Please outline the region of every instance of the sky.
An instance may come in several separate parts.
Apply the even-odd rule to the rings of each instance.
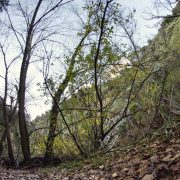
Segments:
[[[152,39],[155,34],[157,33],[158,27],[156,26],[157,20],[148,20],[150,16],[150,15],[147,14],[147,12],[149,13],[154,11],[153,2],[153,0],[127,0],[125,1],[119,0],[120,3],[125,6],[132,9],[136,9],[136,13],[135,16],[137,23],[137,39],[141,41],[143,43],[141,44],[146,44],[147,40],[148,39]]]
[[[119,1],[122,6],[133,9],[133,8],[136,9],[136,13],[137,29],[136,41],[140,43],[141,45],[146,44],[148,39],[152,39],[153,37],[157,32],[158,27],[153,25],[157,24],[157,20],[147,20],[148,18],[147,13],[144,12],[149,12],[153,11],[153,5],[152,0],[124,0],[126,1],[120,0],[116,0]],[[27,109],[29,116],[30,114],[31,119],[34,119],[37,115],[41,115],[43,113],[51,107],[51,103],[49,100],[49,104],[45,104],[46,97],[45,99],[42,95],[42,92],[37,91],[38,88],[36,84],[43,81],[42,75],[39,72],[39,68],[41,67],[37,64],[31,64],[30,67],[28,74],[28,79],[31,83],[31,87],[28,87],[27,98]],[[12,73],[13,71],[11,78],[15,80],[14,75],[15,73],[18,78],[19,73],[20,72],[16,70],[19,69],[18,64],[14,64],[12,68]],[[0,78],[0,94],[2,97],[3,91],[3,80],[4,79]],[[0,56],[1,61],[0,62],[0,75],[4,73],[3,72],[2,53]],[[64,19],[68,19],[68,14],[64,14]],[[76,5],[81,1],[79,0],[75,1]],[[14,38],[10,38],[9,41],[12,42]],[[71,16],[70,21],[74,20]],[[64,37],[64,41],[66,41],[66,37]],[[12,48],[14,52],[16,50]],[[11,54],[13,54],[12,51]]]

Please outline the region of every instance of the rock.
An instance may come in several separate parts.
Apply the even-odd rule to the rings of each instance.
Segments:
[[[95,175],[91,175],[93,176],[90,176],[90,179],[96,180],[100,179]]]
[[[63,180],[69,180],[69,177],[63,177]]]
[[[114,178],[116,178],[120,176],[116,173],[113,173],[112,176]]]
[[[104,178],[100,178],[100,180],[107,180]]]
[[[103,168],[104,170],[104,165],[102,165],[98,167],[102,170]]]
[[[129,170],[129,168],[124,168],[123,170],[124,172],[128,172]]]
[[[153,180],[154,178],[155,177],[151,174],[147,174],[141,179],[144,180]]]

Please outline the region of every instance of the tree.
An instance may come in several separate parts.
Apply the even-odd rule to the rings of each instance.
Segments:
[[[8,154],[10,162],[11,165],[15,165],[15,159],[13,150],[13,146],[11,136],[11,132],[10,127],[14,117],[14,115],[16,111],[17,103],[16,104],[13,108],[12,105],[13,101],[13,97],[8,97],[10,87],[9,86],[9,70],[11,66],[19,57],[19,55],[11,60],[9,64],[8,63],[6,56],[6,51],[5,53],[4,48],[0,43],[1,54],[2,52],[4,66],[5,72],[4,76],[2,75],[0,77],[4,79],[4,98],[1,98],[2,103],[3,107],[3,115],[5,126],[5,131],[4,131],[0,142],[1,150],[0,155],[2,154],[3,146],[2,144],[6,137],[7,140]],[[7,103],[8,98],[12,99],[11,100],[11,104],[9,107]]]
[[[66,125],[66,127],[78,149],[83,156],[85,154],[78,143],[75,136],[74,135],[71,131],[67,122],[66,121],[64,116],[62,112],[59,104],[61,100],[62,96],[67,88],[70,81],[73,81],[74,77],[75,78],[73,73],[75,68],[77,58],[82,49],[84,45],[85,41],[88,37],[91,32],[91,26],[89,26],[89,19],[87,22],[87,25],[85,25],[85,32],[82,32],[81,35],[82,36],[79,43],[76,47],[70,58],[68,58],[68,60],[70,63],[68,66],[65,77],[64,78],[62,81],[63,82],[59,84],[57,89],[53,94],[50,90],[47,77],[48,78],[47,74],[46,73],[45,79],[45,83],[52,98],[52,107],[50,111],[49,120],[50,118],[49,132],[46,144],[46,150],[44,158],[45,158],[45,162],[51,162],[51,160],[53,156],[53,147],[56,131],[58,116],[59,112],[62,117],[63,121]],[[91,15],[89,18],[90,19]]]
[[[42,24],[44,23],[42,22],[46,22],[54,15],[53,13],[58,10],[62,6],[70,2],[72,1],[69,1],[61,0],[54,2],[49,2],[47,3],[47,7],[44,11],[43,8],[43,2],[42,0],[38,0],[34,10],[33,9],[33,13],[29,13],[26,11],[24,11],[22,3],[19,0],[17,6],[18,7],[18,11],[20,11],[23,16],[22,17],[24,18],[26,26],[26,30],[25,39],[22,34],[23,33],[19,33],[17,29],[14,26],[12,19],[7,9],[6,12],[10,24],[9,28],[13,31],[17,41],[18,42],[23,55],[22,56],[22,61],[19,79],[18,98],[19,108],[18,112],[19,118],[19,125],[21,141],[21,145],[24,158],[24,162],[29,162],[30,160],[30,152],[29,137],[26,119],[25,106],[26,83],[27,78],[27,74],[30,63],[31,58],[37,46],[48,38],[56,32],[52,33],[46,34],[46,29],[48,29],[49,28],[47,23]],[[38,31],[40,27],[41,31]],[[35,41],[35,37],[37,38]]]
[[[118,27],[119,28],[125,31],[126,34],[132,30],[127,28],[125,25],[129,22],[131,17],[123,17],[120,11],[119,4],[112,1],[107,1],[105,2],[100,2],[96,3],[90,8],[94,15],[94,19],[96,25],[95,32],[97,40],[97,44],[95,41],[92,43],[90,55],[93,62],[93,78],[94,76],[93,87],[95,88],[96,110],[96,114],[94,114],[94,119],[95,117],[94,123],[92,126],[92,130],[94,133],[94,151],[96,151],[100,148],[101,144],[109,133],[120,121],[115,122],[116,125],[112,125],[108,124],[109,108],[108,110],[109,105],[113,103],[118,96],[117,94],[113,99],[114,100],[107,103],[108,94],[110,94],[106,88],[106,82],[108,82],[108,71],[112,68],[113,64],[120,63],[117,61],[121,61],[121,57],[123,56],[123,51],[120,46],[121,51],[120,54],[117,50],[116,46],[113,45],[113,36],[117,36],[114,33],[114,29]],[[129,35],[128,37],[131,43],[134,42],[130,37],[133,38]],[[122,26],[124,20],[124,29]],[[136,48],[135,44],[133,47]],[[123,45],[123,40],[121,45]]]

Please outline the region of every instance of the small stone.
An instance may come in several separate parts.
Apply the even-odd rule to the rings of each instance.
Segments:
[[[101,180],[106,180],[106,179],[102,177],[102,178],[99,179]]]
[[[147,174],[141,179],[144,180],[153,180],[154,178],[155,177],[151,174]]]
[[[95,175],[91,175],[90,177],[91,179],[95,179],[96,176]]]
[[[101,169],[104,169],[104,165],[102,165],[98,167]]]
[[[67,177],[63,177],[63,180],[69,180],[71,178]]]
[[[113,173],[112,176],[114,178],[116,178],[120,176],[116,173]]]
[[[130,170],[128,168],[124,168],[123,171],[128,172]]]

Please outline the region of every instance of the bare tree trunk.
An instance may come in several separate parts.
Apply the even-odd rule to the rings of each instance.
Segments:
[[[5,72],[4,85],[5,83],[4,88],[4,98],[2,99],[3,103],[3,109],[5,125],[6,131],[5,129],[6,133],[4,134],[3,133],[3,138],[7,137],[7,141],[8,153],[9,159],[12,165],[13,163],[14,165],[15,161],[13,149],[11,137],[9,125],[8,109],[7,105],[8,89],[8,68],[9,68],[7,64],[6,57],[5,53],[2,46],[1,45],[1,49],[3,56],[4,60]],[[6,137],[5,135],[6,134]]]
[[[13,106],[11,102],[11,112],[12,113],[8,114],[8,125],[12,124],[14,121],[12,121],[16,119],[13,118],[16,112],[17,105],[17,101],[14,107]],[[0,158],[2,156],[3,150],[3,142],[6,140],[7,136],[7,130],[6,128],[3,132],[0,142]],[[16,89],[18,88],[16,87],[15,87]]]
[[[5,83],[5,95],[3,101],[3,106],[4,116],[6,131],[7,142],[8,150],[8,154],[10,162],[13,164],[15,163],[15,159],[14,156],[12,143],[10,131],[9,126],[9,121],[7,113],[7,107],[6,103],[7,97],[7,82],[8,84],[7,79],[7,74],[6,72]]]
[[[22,151],[24,158],[24,162],[29,162],[31,157],[30,156],[30,150],[29,137],[28,130],[26,122],[25,105],[25,101],[26,83],[26,78],[29,65],[29,63],[31,55],[31,50],[33,34],[35,20],[39,9],[42,2],[42,0],[39,0],[36,7],[30,24],[29,27],[26,40],[26,44],[24,52],[20,75],[19,88],[18,94],[19,106],[18,117],[19,115],[19,124],[21,143]]]
[[[8,154],[10,161],[11,165],[14,165],[15,163],[15,159],[13,149],[11,136],[9,127],[8,124],[6,129],[7,131],[7,140],[8,150]]]

